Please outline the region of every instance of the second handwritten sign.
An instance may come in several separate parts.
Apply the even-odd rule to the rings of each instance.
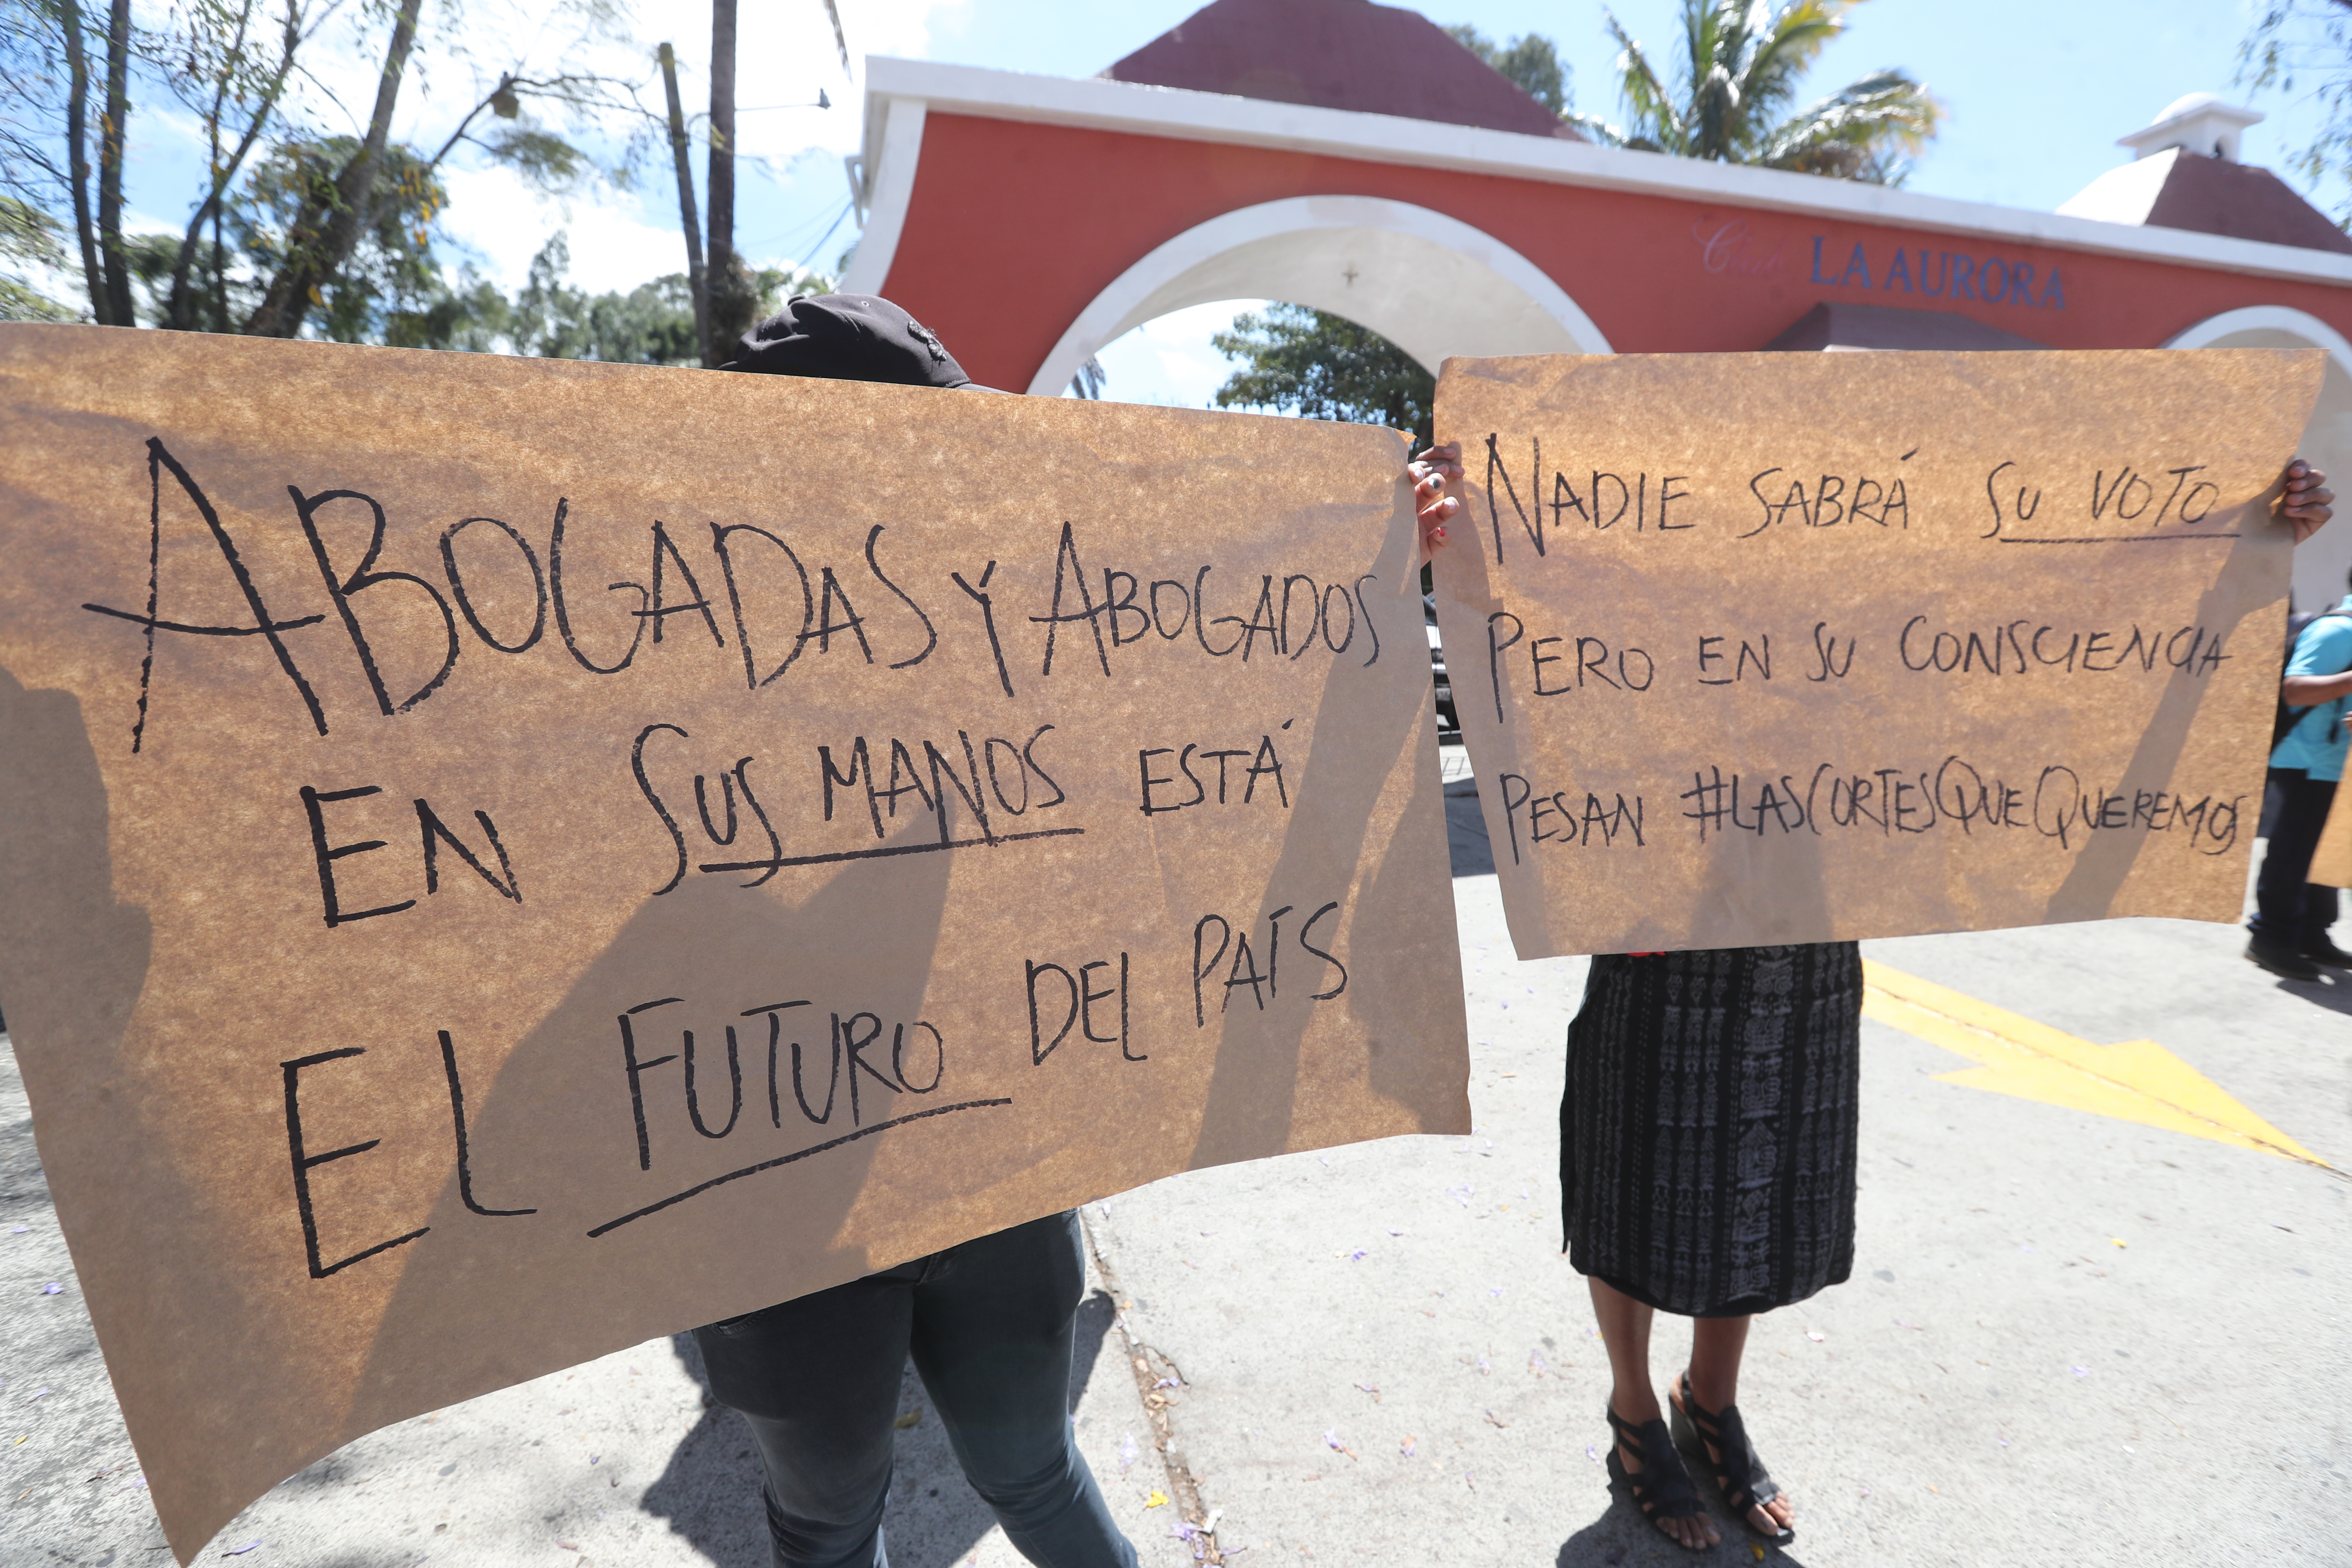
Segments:
[[[1437,432],[1464,448],[1468,508],[1436,564],[1443,634],[1512,927],[1521,956],[1822,941],[2149,914],[2228,921],[2236,915],[2259,807],[2291,541],[2271,506],[2315,396],[2324,360],[2315,353],[2198,353],[1540,357],[1449,362],[1437,397]]]

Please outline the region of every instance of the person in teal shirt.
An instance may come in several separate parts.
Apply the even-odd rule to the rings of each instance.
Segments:
[[[2247,958],[2285,979],[2318,981],[2321,965],[2352,968],[2352,956],[2335,945],[2328,931],[2338,912],[2338,889],[2307,881],[2308,871],[2352,747],[2352,596],[2348,596],[2305,626],[2288,659],[2282,686],[2282,701],[2301,713],[2271,753],[2263,816],[2268,846],[2257,884],[2257,910],[2251,921]]]

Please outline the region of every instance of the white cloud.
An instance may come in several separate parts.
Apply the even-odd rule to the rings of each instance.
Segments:
[[[965,9],[970,0],[837,0],[856,79],[845,79],[832,32],[821,5],[803,0],[792,5],[746,5],[740,14],[738,100],[742,106],[813,103],[822,89],[834,102],[830,111],[793,109],[744,114],[739,125],[739,142],[745,153],[778,159],[812,144],[839,154],[857,152],[862,142],[865,57],[871,55],[924,58],[929,48],[934,24]],[[698,66],[708,58],[708,41],[699,37],[680,54]],[[707,107],[709,87],[698,69],[697,91],[687,96]]]
[[[440,223],[451,238],[478,253],[481,271],[509,292],[523,283],[531,258],[558,229],[567,231],[572,284],[593,291],[625,290],[661,275],[686,270],[684,243],[674,220],[666,227],[643,220],[632,197],[553,199],[533,189],[511,169],[495,166],[450,172],[446,180],[452,199]]]
[[[796,155],[807,154],[829,167],[862,142],[864,58],[869,53],[920,57],[929,49],[934,21],[961,9],[969,0],[839,0],[857,82],[846,80],[822,5],[742,5],[738,43],[739,151],[752,166],[740,169],[739,181],[761,180],[761,164],[780,178]],[[644,168],[638,194],[596,187],[561,202],[538,194],[507,170],[467,165],[463,156],[452,159],[445,230],[482,255],[486,273],[509,289],[520,284],[531,258],[558,226],[568,229],[574,282],[593,290],[624,289],[685,267],[683,243],[671,213],[676,199],[664,161]],[[667,34],[678,57],[681,98],[688,116],[699,121],[709,102],[707,11],[690,6],[674,14],[643,17],[635,31],[643,47],[625,50],[607,43],[556,48],[566,40],[545,30],[524,31],[519,12],[484,37],[468,24],[467,51],[478,59],[527,59],[532,68],[601,72],[642,82],[641,101],[658,111],[664,98],[652,51]],[[436,145],[478,97],[477,87],[445,71],[420,99],[409,133],[420,144]],[[795,266],[808,258],[782,253],[747,231],[740,239],[754,265]],[[821,214],[782,236],[813,247],[824,224]],[[833,102],[830,110],[769,106],[814,104],[821,89]],[[836,252],[851,231],[837,231],[826,249]],[[373,66],[359,73],[373,86]]]

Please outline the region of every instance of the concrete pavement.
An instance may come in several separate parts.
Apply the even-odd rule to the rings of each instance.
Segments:
[[[1974,1062],[1872,1019],[1865,1022],[1860,1241],[1853,1280],[1756,1324],[1741,1401],[1759,1445],[1799,1504],[1798,1542],[1773,1561],[1822,1564],[2352,1563],[2352,1180],[2315,1163],[1943,1079]],[[1072,1392],[1082,1446],[1148,1563],[1603,1564],[1759,1560],[1736,1526],[1715,1553],[1682,1553],[1609,1494],[1601,1467],[1606,1372],[1580,1282],[1559,1256],[1556,1163],[1561,1038],[1581,987],[1582,961],[1515,962],[1465,778],[1450,788],[1478,1130],[1468,1139],[1403,1139],[1192,1174],[1087,1208],[1097,1268]],[[688,1344],[662,1341],[371,1436],[277,1489],[205,1550],[252,1564],[756,1564],[764,1562],[751,1447],[729,1413],[704,1406]],[[2321,1160],[2352,1167],[2352,983],[2289,986],[2242,963],[2231,929],[2160,921],[1865,943],[1869,959],[2100,1045],[2151,1038]],[[164,1561],[40,1184],[10,1058],[0,1115],[0,1564],[138,1564]],[[1017,1563],[961,1479],[911,1378],[887,1533],[899,1568]],[[1659,1377],[1677,1365],[1688,1336],[1661,1319]]]
[[[1758,1443],[1800,1504],[1799,1541],[1779,1559],[1808,1564],[2344,1563],[2352,1344],[2345,1292],[2352,1183],[2307,1163],[1937,1081],[1969,1061],[1866,1022],[1859,1257],[1853,1281],[1756,1323],[1741,1403]],[[1173,1418],[1205,1496],[1225,1508],[1219,1543],[1255,1549],[1244,1563],[1618,1563],[1691,1561],[1610,1497],[1601,1468],[1607,1372],[1580,1282],[1559,1257],[1556,1173],[1559,1046],[1582,965],[1512,963],[1491,887],[1460,887],[1471,994],[1477,1134],[1335,1151],[1165,1182],[1089,1215],[1125,1278],[1160,1281],[1130,1318],[1190,1378]],[[2289,994],[2239,960],[2231,931],[2164,921],[1864,944],[1872,958],[2115,1041],[2154,1036],[2323,1156],[2352,1150],[2352,1024],[2317,1000]],[[1662,1319],[1659,1380],[1679,1365],[1688,1334]],[[1727,1528],[1727,1545],[1697,1561],[1755,1562],[1747,1538]]]

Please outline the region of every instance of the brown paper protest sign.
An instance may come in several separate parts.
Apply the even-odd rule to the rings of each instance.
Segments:
[[[2310,882],[2339,889],[2352,885],[2352,789],[2338,787],[2307,876]]]
[[[1467,504],[1436,564],[1442,630],[1515,942],[1521,956],[1784,943],[2146,915],[2234,920],[2259,810],[2292,538],[2271,507],[2319,386],[2324,356],[2313,350],[2190,353],[1644,356],[1449,361],[1438,386],[1437,432],[1464,448]]]
[[[1465,1041],[1402,441],[1362,427],[967,393],[73,328],[11,326],[0,342],[0,977],[59,1213],[157,1506],[183,1561],[249,1499],[355,1434],[664,1332],[751,1310],[1177,1171],[1356,1139],[1467,1129]]]

